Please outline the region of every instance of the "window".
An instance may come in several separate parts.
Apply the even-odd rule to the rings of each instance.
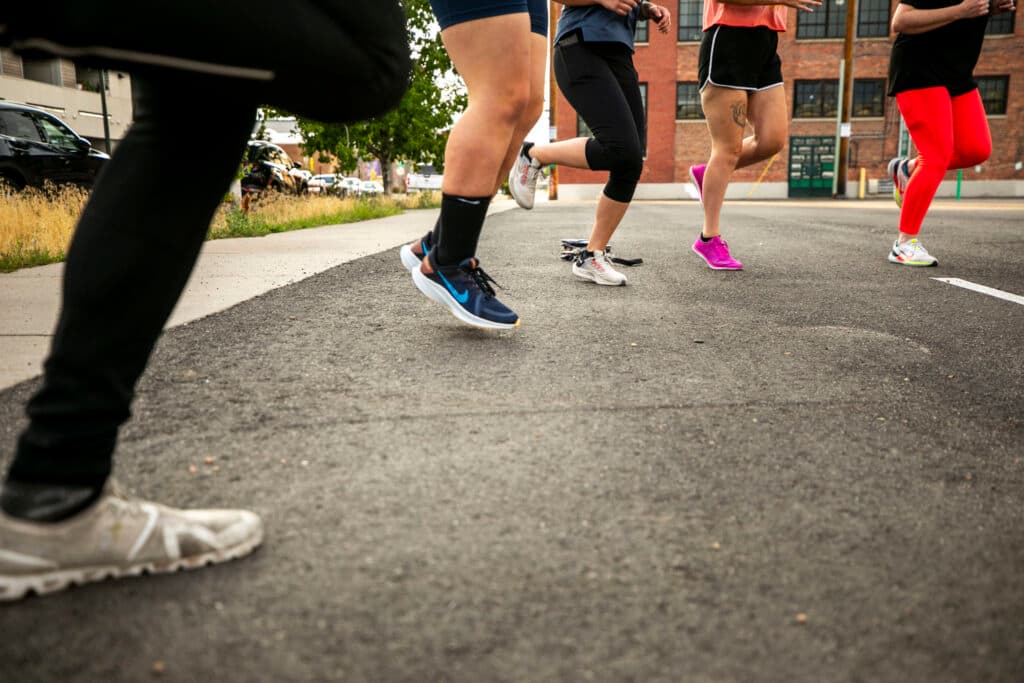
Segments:
[[[676,120],[699,120],[704,118],[702,109],[698,82],[681,82],[677,84],[677,93]]]
[[[890,5],[889,0],[861,0],[858,8],[857,29],[857,36],[862,38],[873,37],[888,37],[890,30]],[[845,36],[845,25],[841,33]]]
[[[47,58],[45,59],[23,58],[24,79],[61,86],[63,83],[60,59]]]
[[[987,24],[986,31],[986,35],[995,35],[1014,34],[1015,11],[991,15]]]
[[[678,42],[699,42],[702,36],[703,18],[703,0],[679,0],[678,23]]]
[[[42,136],[33,118],[27,112],[11,110],[0,111],[0,134],[16,138],[38,142],[42,142]]]
[[[987,115],[1005,115],[1007,111],[1007,97],[1009,76],[987,76],[974,78],[978,84],[978,89]]]
[[[61,123],[38,115],[36,119],[48,142],[54,146],[69,149],[76,149],[78,144],[79,138],[65,126]]]
[[[835,0],[823,0],[821,7],[813,13],[797,12],[797,28],[796,39],[841,38],[845,36],[845,26],[846,4],[837,5]]]
[[[636,24],[634,39],[635,43],[645,43],[649,42],[649,22],[646,20],[639,20]]]
[[[852,117],[884,117],[885,88],[886,79],[854,79]]]
[[[835,0],[823,0],[822,6],[813,13],[797,12],[797,39],[841,38],[845,37],[846,3],[837,4]],[[890,0],[861,0],[858,7],[856,36],[862,38],[875,37],[888,37],[890,30]]]
[[[838,94],[838,79],[830,80],[797,80],[794,84],[794,118],[833,118],[837,116]]]

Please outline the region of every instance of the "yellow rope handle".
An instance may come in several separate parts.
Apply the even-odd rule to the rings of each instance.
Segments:
[[[772,165],[778,156],[778,152],[771,157],[766,166],[754,184],[748,192],[746,196],[748,198],[751,196],[763,179],[770,169]]]

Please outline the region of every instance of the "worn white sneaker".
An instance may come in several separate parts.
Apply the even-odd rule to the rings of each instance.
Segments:
[[[532,209],[534,204],[537,181],[541,168],[540,162],[527,156],[529,147],[525,144],[516,158],[515,163],[510,171],[508,180],[510,193],[520,207],[527,209]]]
[[[902,245],[896,240],[888,256],[889,262],[903,265],[923,267],[938,266],[938,260],[929,254],[927,250],[917,239],[912,239]]]
[[[627,277],[613,267],[604,251],[590,252],[583,250],[574,262],[572,268],[573,274],[582,279],[590,280],[600,285],[618,286],[627,284]]]
[[[109,485],[100,499],[88,509],[62,522],[40,523],[25,521],[0,513],[0,601],[18,600],[30,592],[42,595],[61,590],[71,585],[150,573],[168,573],[183,569],[194,569],[242,557],[250,553],[261,543],[263,536],[262,522],[256,514],[241,510],[179,510],[125,496],[115,485]]]

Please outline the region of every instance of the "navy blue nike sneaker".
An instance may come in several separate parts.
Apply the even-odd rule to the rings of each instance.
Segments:
[[[400,257],[403,265],[406,269],[411,271],[418,268],[423,258],[430,252],[433,247],[433,232],[428,232],[424,237],[410,244],[403,245],[400,251]]]
[[[433,274],[424,274],[419,267],[412,270],[413,281],[419,290],[431,299],[447,307],[456,318],[472,326],[487,329],[512,329],[518,327],[520,322],[518,315],[498,300],[490,283],[496,282],[480,268],[476,258],[470,258],[453,267],[437,267]]]

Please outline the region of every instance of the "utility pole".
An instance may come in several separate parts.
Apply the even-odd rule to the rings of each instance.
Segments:
[[[842,86],[840,97],[840,127],[838,157],[838,162],[834,170],[836,177],[834,197],[845,198],[849,159],[849,143],[851,132],[851,123],[850,118],[853,87],[853,49],[856,30],[857,6],[857,0],[846,0],[846,16],[844,46],[843,71],[841,81]],[[836,4],[841,6],[844,0],[836,0]]]
[[[101,111],[103,123],[104,136],[106,152],[109,154],[111,153],[111,144],[109,126],[109,120],[106,94],[107,86],[107,79],[106,70],[100,69],[100,81]]]
[[[557,91],[553,67],[554,41],[557,28],[556,9],[561,6],[552,0],[549,4],[549,124],[549,141],[555,141],[557,134]],[[549,200],[558,200],[558,165],[552,165],[549,180]]]

